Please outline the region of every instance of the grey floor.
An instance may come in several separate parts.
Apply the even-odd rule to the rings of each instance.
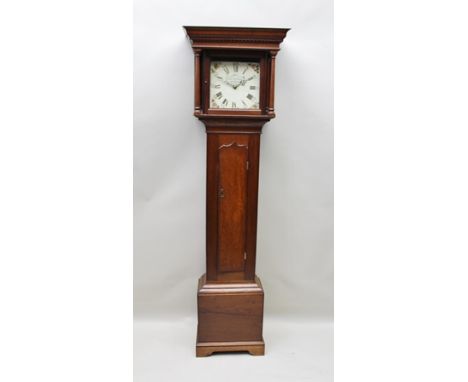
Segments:
[[[246,353],[217,354],[204,358],[195,358],[196,317],[156,321],[136,319],[134,325],[134,382],[167,382],[202,381],[206,382],[217,381],[228,382],[232,381],[255,382],[264,381],[273,382],[277,381],[286,382],[304,381],[325,382],[333,382],[333,324],[329,322],[314,322],[266,317],[264,323],[264,338],[266,345],[266,356],[252,356]]]

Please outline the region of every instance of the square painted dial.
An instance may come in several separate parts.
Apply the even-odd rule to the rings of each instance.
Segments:
[[[220,61],[212,61],[210,69],[210,108],[221,109],[248,109],[259,110],[260,80],[260,66],[258,62],[242,62]]]

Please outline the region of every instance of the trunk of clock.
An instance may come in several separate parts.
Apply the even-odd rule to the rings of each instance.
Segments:
[[[204,121],[207,132],[207,224],[206,241],[207,259],[206,274],[200,278],[198,289],[198,311],[197,356],[206,356],[215,351],[247,351],[256,355],[264,354],[264,345],[262,333],[264,292],[260,281],[255,273],[257,212],[260,134],[265,118],[252,122],[248,120],[234,120],[229,122],[215,118]]]

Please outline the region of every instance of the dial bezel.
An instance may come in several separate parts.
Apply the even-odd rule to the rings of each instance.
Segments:
[[[209,96],[210,100],[210,108],[219,109],[226,109],[237,110],[241,109],[252,110],[260,110],[260,66],[258,62],[228,61],[211,61],[210,80]]]
[[[267,56],[265,52],[255,51],[218,51],[205,51],[204,54],[202,73],[202,108],[204,113],[209,114],[225,114],[262,115],[267,114],[266,105],[267,98],[266,89],[268,89],[267,80],[269,77],[267,61]],[[211,85],[210,80],[211,61],[244,62],[257,62],[260,66],[259,95],[259,109],[225,108],[210,108],[210,89]]]

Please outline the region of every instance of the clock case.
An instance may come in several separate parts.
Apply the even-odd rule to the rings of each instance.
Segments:
[[[194,69],[194,115],[205,124],[207,136],[206,244],[206,273],[199,278],[197,295],[198,317],[196,356],[206,356],[218,351],[247,351],[254,355],[263,355],[265,347],[262,334],[263,322],[264,291],[260,279],[255,275],[260,136],[264,124],[275,117],[274,104],[275,62],[279,46],[289,29],[270,28],[199,27],[184,26],[193,49],[195,58]],[[239,61],[258,62],[260,66],[259,110],[210,108],[210,67],[212,61]]]

